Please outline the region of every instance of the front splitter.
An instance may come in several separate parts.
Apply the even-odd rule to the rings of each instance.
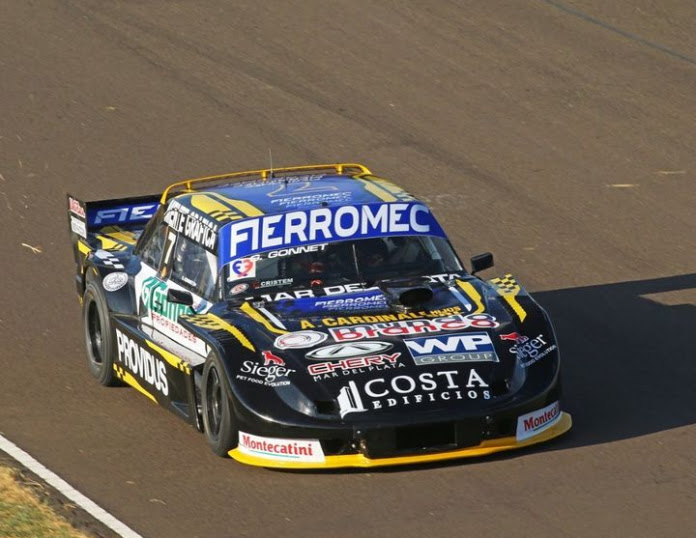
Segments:
[[[455,450],[417,455],[372,459],[360,454],[326,456],[324,462],[303,462],[269,459],[252,455],[242,452],[237,448],[228,452],[233,459],[245,464],[272,468],[297,469],[330,469],[352,467],[360,467],[365,468],[416,464],[490,455],[497,452],[519,449],[550,440],[561,435],[572,428],[572,417],[568,413],[562,412],[560,417],[554,425],[534,436],[519,442],[515,437],[509,437],[483,441],[480,445]]]

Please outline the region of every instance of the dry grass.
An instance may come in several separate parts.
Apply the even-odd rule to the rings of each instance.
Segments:
[[[26,486],[22,486],[17,480],[15,472],[9,468],[0,466],[0,537],[55,538],[87,538],[87,535],[80,533],[75,529],[63,518],[55,513],[38,499]]]

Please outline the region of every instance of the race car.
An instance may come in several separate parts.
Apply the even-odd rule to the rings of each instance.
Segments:
[[[342,163],[249,171],[179,181],[153,196],[86,202],[68,194],[68,216],[76,266],[76,287],[81,301],[88,370],[104,386],[126,383],[202,431],[214,453],[248,464],[284,468],[367,467],[419,463],[482,455],[529,446],[561,435],[571,428],[571,418],[560,405],[560,361],[557,340],[549,317],[510,274],[484,281],[476,274],[493,266],[492,253],[474,256],[467,271],[429,208],[415,197],[359,164]]]

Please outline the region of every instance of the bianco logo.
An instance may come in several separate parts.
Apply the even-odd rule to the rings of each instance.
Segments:
[[[488,314],[470,314],[465,316],[455,315],[424,320],[422,319],[362,325],[356,325],[348,327],[333,328],[329,329],[332,336],[337,342],[344,342],[375,338],[383,336],[398,336],[467,329],[471,327],[483,329],[495,328],[499,325],[495,317]]]
[[[314,439],[282,439],[262,437],[249,434],[239,431],[239,450],[244,453],[267,459],[286,461],[321,462],[325,461],[324,454],[320,442]]]
[[[138,376],[154,387],[164,395],[168,396],[168,383],[165,364],[160,360],[156,358],[149,352],[141,347],[129,337],[116,328],[118,356],[119,362],[123,364],[134,374]]]
[[[559,401],[556,402],[536,411],[523,415],[518,418],[516,437],[518,441],[522,441],[538,434],[552,426],[561,416]]]

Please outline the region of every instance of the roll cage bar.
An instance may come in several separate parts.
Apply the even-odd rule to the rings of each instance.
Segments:
[[[181,180],[171,184],[165,189],[159,202],[164,205],[173,193],[190,192],[195,192],[200,184],[206,184],[222,182],[233,182],[259,178],[265,181],[279,174],[299,172],[308,172],[331,171],[341,174],[351,171],[358,174],[371,174],[370,170],[362,164],[352,163],[337,163],[333,164],[327,164],[309,165],[253,170]]]

